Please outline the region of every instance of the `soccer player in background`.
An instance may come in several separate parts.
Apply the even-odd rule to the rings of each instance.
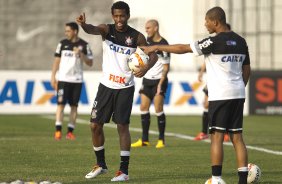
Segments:
[[[157,50],[158,60],[154,66],[147,72],[143,78],[142,86],[139,92],[141,96],[141,103],[140,108],[141,114],[142,138],[137,141],[130,146],[133,147],[140,147],[149,145],[149,139],[150,117],[150,113],[149,109],[152,101],[154,101],[155,112],[157,116],[158,125],[159,133],[159,138],[155,148],[161,148],[165,147],[165,137],[166,117],[163,108],[165,95],[168,84],[168,80],[167,75],[169,71],[170,65],[170,54],[166,52],[158,51]],[[148,45],[154,45],[163,44],[168,45],[167,40],[160,35],[159,30],[159,24],[157,20],[152,19],[147,21],[145,25],[145,29],[147,34],[147,41]]]
[[[211,138],[211,158],[212,184],[218,183],[221,179],[223,159],[223,146],[224,132],[228,132],[236,154],[239,180],[238,184],[247,184],[248,168],[247,169],[248,159],[247,150],[242,136],[243,126],[243,111],[245,99],[245,87],[247,84],[251,71],[248,47],[245,39],[234,32],[229,30],[226,24],[226,18],[224,10],[219,7],[214,7],[207,11],[205,18],[205,25],[210,34],[215,33],[217,34],[213,37],[209,37],[197,42],[189,44],[161,45],[157,45],[146,47],[142,47],[146,53],[156,51],[164,51],[172,53],[182,54],[192,52],[197,55],[204,55],[207,72],[207,79],[209,107],[208,111],[209,127]]]
[[[128,25],[128,20],[130,17],[130,9],[127,3],[120,1],[116,1],[111,8],[112,18],[115,24],[101,24],[97,26],[86,24],[86,19],[84,13],[76,19],[79,25],[83,28],[86,33],[96,35],[101,35],[103,42],[103,63],[102,68],[103,72],[103,76],[100,82],[91,113],[90,124],[92,135],[93,148],[96,156],[97,162],[89,173],[85,177],[88,179],[94,178],[99,175],[107,172],[107,167],[105,159],[105,140],[103,128],[104,123],[109,123],[110,119],[115,123],[116,123],[119,136],[120,146],[120,167],[115,177],[112,178],[111,181],[124,181],[129,180],[128,166],[129,164],[131,139],[129,129],[130,118],[132,107],[134,92],[134,75],[137,77],[143,77],[148,70],[154,65],[157,60],[156,52],[148,53],[150,58],[148,64],[140,68],[140,70],[134,73],[128,68],[127,61],[130,55],[135,52],[138,46],[143,46],[147,45],[145,36],[138,31]]]
[[[73,140],[75,139],[73,132],[76,123],[77,115],[77,109],[83,82],[83,63],[91,67],[93,63],[93,55],[88,43],[82,39],[78,37],[79,28],[76,22],[65,23],[65,33],[66,39],[62,40],[58,45],[55,54],[55,59],[52,66],[51,83],[52,87],[57,91],[57,101],[56,120],[55,124],[56,130],[54,137],[57,140],[61,140],[62,134],[62,126],[64,115],[64,111],[66,103],[69,103],[71,111],[69,116],[68,131],[66,135],[66,139]]]
[[[194,139],[195,140],[204,140],[209,138],[208,133],[208,104],[209,106],[208,97],[208,92],[207,85],[205,85],[205,87],[203,89],[204,95],[205,93],[203,105],[204,108],[202,118],[202,131],[199,133],[197,135]],[[199,82],[203,82],[203,76],[206,70],[206,67],[204,62],[201,66],[200,71],[199,69],[198,80]]]

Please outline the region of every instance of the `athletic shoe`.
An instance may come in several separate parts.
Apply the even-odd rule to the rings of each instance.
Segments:
[[[214,178],[210,178],[204,183],[207,184],[226,184],[226,182],[221,178],[216,178],[218,179]]]
[[[136,142],[131,144],[131,147],[139,147],[148,146],[151,144],[147,141],[144,141],[144,142],[140,139]]]
[[[229,142],[230,140],[229,135],[228,134],[224,134],[224,142]]]
[[[161,148],[165,147],[164,141],[162,140],[158,140],[156,147],[157,148]]]
[[[66,139],[71,140],[75,140],[75,137],[73,133],[72,132],[68,132],[66,136]]]
[[[209,136],[207,136],[209,135],[202,132],[201,132],[193,139],[196,140],[201,140],[208,139]]]
[[[110,180],[112,181],[125,181],[129,180],[129,175],[124,174],[122,171],[119,171],[117,172],[115,177]]]
[[[86,179],[90,179],[94,178],[99,175],[102,174],[108,173],[106,172],[108,171],[107,168],[103,168],[98,165],[94,165],[94,166],[91,172],[88,173],[85,177]]]
[[[61,140],[62,135],[61,131],[56,131],[54,136],[55,140]]]

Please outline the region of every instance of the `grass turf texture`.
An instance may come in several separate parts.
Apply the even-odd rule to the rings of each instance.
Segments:
[[[39,115],[0,115],[0,182],[8,182],[20,179],[24,181],[40,181],[44,180],[57,181],[70,184],[113,183],[109,181],[115,174],[119,167],[120,156],[119,155],[119,141],[116,128],[104,127],[106,138],[106,159],[109,170],[107,174],[102,175],[92,180],[88,180],[84,178],[85,174],[89,172],[96,161],[93,151],[91,141],[91,136],[89,126],[84,124],[77,124],[75,131],[77,138],[74,142],[65,139],[66,129],[66,121],[63,125],[63,137],[61,141],[55,141],[53,137],[54,133],[54,121]],[[131,156],[129,170],[130,179],[127,183],[181,184],[185,183],[190,184],[198,184],[203,183],[211,176],[210,163],[209,143],[200,141],[195,141],[187,140],[171,136],[166,136],[166,147],[163,149],[156,149],[155,145],[158,139],[157,135],[150,135],[150,147],[135,148],[131,150]],[[244,132],[244,138],[247,145],[259,147],[282,152],[282,142],[281,133],[282,129],[281,116],[249,116],[245,117]],[[248,150],[249,156],[249,161],[258,165],[262,171],[261,183],[276,184],[281,183],[282,179],[282,155],[275,155],[254,150]],[[167,116],[167,125],[166,132],[169,132],[194,136],[201,130],[201,116]],[[237,169],[234,151],[232,146],[224,146],[225,152],[223,170],[223,178],[227,184],[232,184],[237,183]],[[132,116],[130,128],[140,128],[140,116]],[[141,132],[131,131],[132,142],[136,141],[141,136]],[[157,131],[156,117],[152,115],[151,130]],[[88,121],[89,117],[80,115],[79,118]]]

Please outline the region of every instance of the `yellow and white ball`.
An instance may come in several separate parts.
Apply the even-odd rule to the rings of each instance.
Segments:
[[[129,68],[132,72],[136,72],[139,71],[138,65],[139,66],[143,66],[147,64],[149,60],[149,56],[144,53],[140,52],[140,49],[139,52],[137,51],[130,55],[130,56],[127,61],[128,66]]]

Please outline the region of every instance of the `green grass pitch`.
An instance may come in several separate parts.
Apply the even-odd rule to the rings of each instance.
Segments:
[[[89,116],[83,115],[79,115],[79,121],[74,132],[78,138],[74,141],[69,141],[64,138],[60,141],[55,141],[53,137],[54,133],[54,119],[54,115],[49,116],[43,115],[0,115],[0,182],[10,182],[19,179],[25,181],[40,181],[44,180],[57,181],[64,183],[75,184],[111,183],[110,180],[115,174],[119,167],[119,141],[115,125],[112,123],[104,128],[106,139],[105,150],[106,148],[106,159],[109,169],[108,173],[92,180],[88,180],[84,178],[85,174],[89,172],[96,160],[93,151],[92,147],[90,130],[87,124]],[[179,184],[202,184],[211,176],[210,163],[209,142],[201,141],[191,141],[191,137],[196,135],[201,129],[201,116],[167,116],[166,141],[166,147],[163,149],[156,149],[157,135],[153,132],[157,132],[156,116],[151,116],[151,128],[150,141],[152,146],[132,149],[129,170],[130,180],[126,183]],[[244,120],[244,138],[247,145],[248,145],[249,161],[258,165],[262,171],[261,183],[270,184],[277,184],[282,183],[282,125],[281,116],[247,116]],[[227,184],[233,184],[237,183],[237,169],[234,151],[232,146],[226,145],[224,148],[225,153],[224,157],[223,174],[223,178]],[[132,116],[131,121],[131,132],[132,142],[136,141],[141,135],[140,128],[140,116]],[[67,121],[67,116],[63,126],[63,132],[65,136]]]

